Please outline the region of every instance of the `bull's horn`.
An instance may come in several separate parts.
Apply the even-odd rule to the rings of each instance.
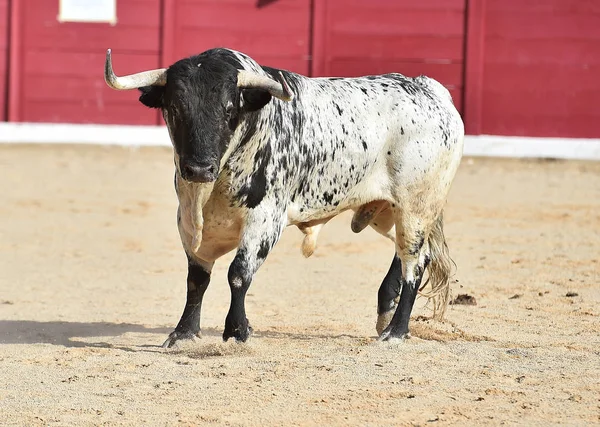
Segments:
[[[293,100],[294,96],[281,72],[279,72],[279,77],[280,83],[268,77],[244,70],[238,70],[238,77],[237,86],[240,88],[249,88],[262,89],[268,91],[273,96],[284,101],[289,101]]]
[[[115,75],[112,65],[111,54],[111,49],[107,49],[104,71],[104,77],[107,85],[113,89],[120,90],[125,90],[134,89],[147,86],[162,86],[166,85],[166,69],[156,69],[119,77]]]

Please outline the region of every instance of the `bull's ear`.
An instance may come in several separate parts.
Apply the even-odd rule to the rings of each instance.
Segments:
[[[165,88],[161,86],[148,86],[139,88],[141,94],[139,98],[139,101],[146,106],[152,108],[163,108],[163,100]]]
[[[246,111],[251,112],[256,111],[262,108],[270,101],[272,97],[270,93],[264,90],[258,89],[243,89],[241,92],[241,107]]]

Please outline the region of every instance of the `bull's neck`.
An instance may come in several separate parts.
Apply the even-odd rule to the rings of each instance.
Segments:
[[[268,144],[272,130],[268,125],[271,114],[271,105],[269,104],[260,110],[246,114],[240,123],[222,160],[222,165],[227,162],[231,157],[244,156],[244,153],[252,152]]]

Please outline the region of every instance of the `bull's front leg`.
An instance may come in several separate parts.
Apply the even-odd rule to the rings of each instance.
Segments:
[[[232,337],[238,341],[245,342],[251,334],[252,329],[246,316],[245,305],[245,297],[255,274],[279,239],[286,225],[285,215],[277,207],[260,205],[250,211],[248,217],[237,253],[229,268],[228,277],[231,294],[230,308],[226,318],[223,339],[225,341]]]
[[[178,340],[192,340],[200,336],[201,331],[200,326],[200,319],[202,302],[204,294],[208,287],[210,280],[210,276],[213,264],[193,258],[188,255],[187,295],[185,307],[182,315],[175,329],[169,336],[162,346],[165,348],[172,347]]]
[[[174,346],[179,340],[192,340],[200,336],[201,331],[200,326],[201,308],[204,294],[209,285],[211,272],[215,261],[210,262],[202,259],[195,255],[191,248],[193,240],[193,236],[186,230],[184,223],[190,214],[189,210],[184,209],[182,214],[181,204],[177,212],[177,221],[180,238],[188,260],[187,289],[186,303],[181,317],[175,329],[163,344],[165,348]],[[178,189],[178,196],[181,197],[181,193]],[[176,190],[178,181],[175,179]],[[181,218],[184,214],[187,218]]]

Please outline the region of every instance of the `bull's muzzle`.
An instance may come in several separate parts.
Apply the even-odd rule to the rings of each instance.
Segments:
[[[211,164],[211,165],[200,164],[189,162],[185,162],[180,165],[180,169],[181,177],[185,180],[190,182],[199,183],[207,183],[214,182],[217,177],[217,167]]]

